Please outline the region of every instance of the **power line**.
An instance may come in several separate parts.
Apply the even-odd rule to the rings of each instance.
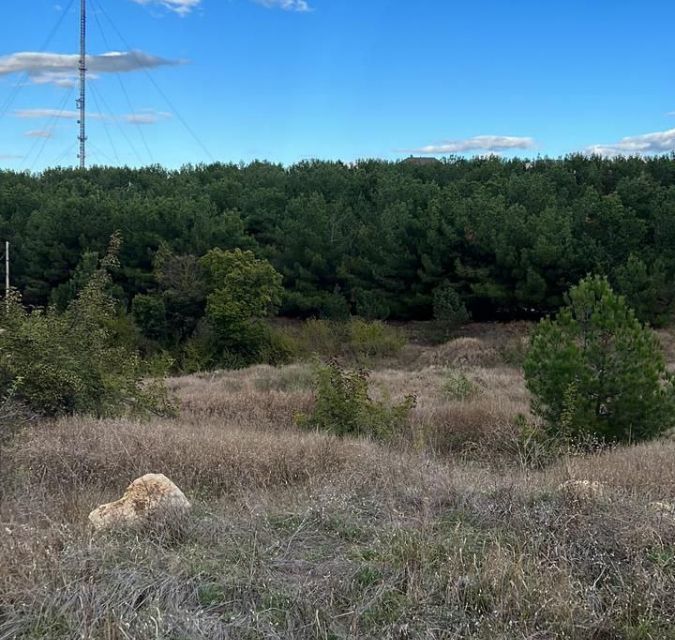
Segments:
[[[67,157],[71,155],[74,150],[76,146],[76,142],[72,142],[61,154],[59,154],[53,162],[53,167],[58,167],[63,160]]]
[[[89,144],[90,148],[94,151],[95,155],[98,155],[102,157],[108,161],[110,165],[114,165],[114,162],[110,156],[104,151],[99,147],[90,142]]]
[[[106,136],[110,145],[112,149],[113,155],[115,156],[117,164],[121,164],[120,161],[115,144],[109,130],[107,119],[103,117],[102,122]],[[102,109],[97,96],[97,91],[91,91],[98,112],[105,115]],[[93,90],[93,84],[92,87]]]
[[[102,102],[107,113],[116,124],[121,134],[141,164],[143,164],[143,160],[136,146],[128,136],[115,117],[107,102],[102,94],[98,92],[98,90],[93,83],[91,84],[92,94]]]
[[[73,92],[72,86],[69,91],[65,94],[58,108],[51,116],[47,123],[45,130],[47,134],[42,139],[42,144],[38,152],[31,165],[30,170],[32,171],[37,163],[43,152],[54,128],[57,120],[65,110],[67,103],[70,99]],[[39,144],[41,139],[37,137],[25,158],[26,163]]]
[[[4,117],[11,107],[13,102],[29,77],[28,72],[23,72],[15,85],[0,109],[0,120]],[[61,14],[55,25],[49,33],[45,40],[38,50],[41,54],[48,47],[64,20],[66,16],[74,4],[75,0],[69,0],[65,10]]]
[[[148,78],[156,90],[176,116],[185,129],[200,147],[212,162],[216,162],[213,156],[179,111],[158,84],[147,68],[146,68],[139,59],[139,66]],[[106,18],[117,35],[127,48],[130,54],[135,56],[135,51],[128,42],[117,27],[103,5],[99,3],[98,5],[101,11]]]
[[[115,76],[128,105],[131,115],[135,112],[129,95],[120,73],[116,73]],[[136,120],[135,124],[139,135],[147,153],[151,163],[155,162],[154,161],[153,155],[143,132],[141,125]],[[98,12],[94,10],[93,14],[103,40],[108,50],[112,50],[104,30],[98,16]],[[93,5],[99,8],[99,11],[103,11],[99,3],[94,0],[91,0]]]
[[[79,77],[79,96],[77,100],[79,133],[77,140],[79,144],[79,165],[81,169],[86,168],[87,148],[87,69],[87,0],[80,0],[80,51],[78,67]],[[157,92],[175,115],[184,128],[211,161],[215,161],[214,157],[200,138],[157,82],[150,72],[139,59],[139,67],[145,74]],[[52,116],[38,152],[32,163],[31,170],[41,157],[57,118],[64,113],[65,104],[72,94],[74,87],[71,87],[62,104]],[[29,76],[29,72],[25,71],[0,108],[0,119],[6,115]],[[68,4],[40,48],[41,53],[47,48],[75,3],[75,0],[68,0]],[[131,56],[135,56],[135,52],[101,3],[90,0],[106,18],[113,30],[128,49]],[[143,160],[137,149],[108,107],[112,118],[141,164]],[[153,155],[139,122],[133,121],[150,160],[154,162]],[[129,94],[118,72],[117,80],[133,117],[135,112]],[[104,117],[104,129],[118,163],[119,157]],[[94,11],[96,22],[105,43],[110,48],[105,32],[96,11]],[[106,107],[105,99],[92,87],[92,93],[100,112],[99,98]],[[26,162],[31,157],[41,141],[37,138],[25,158]]]

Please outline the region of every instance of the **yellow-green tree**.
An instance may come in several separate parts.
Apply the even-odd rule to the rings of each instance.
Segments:
[[[223,353],[225,363],[230,365],[245,364],[258,361],[270,342],[270,334],[262,319],[276,312],[280,303],[283,290],[281,284],[282,277],[268,261],[256,258],[252,252],[239,249],[228,251],[213,249],[200,259],[206,280],[208,293],[206,307],[206,317],[213,336],[213,346]]]

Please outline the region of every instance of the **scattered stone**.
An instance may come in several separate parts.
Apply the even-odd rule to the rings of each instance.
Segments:
[[[162,474],[146,474],[132,482],[126,490],[122,498],[112,503],[101,505],[89,514],[89,519],[96,530],[115,528],[135,527],[160,522],[167,522],[171,519],[185,514],[192,506],[182,492],[172,481]]]
[[[569,480],[559,485],[558,489],[571,499],[578,500],[591,500],[605,497],[606,493],[606,486],[599,482],[587,480]]]

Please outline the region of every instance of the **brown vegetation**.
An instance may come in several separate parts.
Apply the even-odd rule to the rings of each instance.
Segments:
[[[0,475],[3,491],[0,507],[0,638],[100,638],[108,640],[160,638],[323,638],[623,639],[638,640],[675,638],[675,520],[667,508],[675,499],[675,444],[669,440],[583,455],[567,455],[539,471],[522,464],[519,414],[527,415],[528,400],[519,371],[501,362],[490,366],[391,368],[372,373],[372,392],[395,400],[410,392],[418,396],[409,432],[390,445],[298,431],[292,415],[311,406],[311,374],[306,364],[190,376],[170,381],[183,407],[179,418],[146,422],[73,418],[28,426],[4,446]],[[131,480],[148,472],[163,473],[176,482],[193,505],[193,517],[179,526],[147,536],[131,533],[93,534],[86,516],[96,505],[119,497]],[[582,500],[558,487],[570,479],[602,484],[603,491]]]

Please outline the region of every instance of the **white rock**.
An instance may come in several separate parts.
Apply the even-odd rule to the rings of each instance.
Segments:
[[[101,529],[131,527],[164,521],[175,516],[184,515],[192,507],[182,491],[172,481],[162,474],[146,474],[132,482],[126,490],[122,498],[114,502],[99,506],[89,514],[89,519],[97,531]]]

